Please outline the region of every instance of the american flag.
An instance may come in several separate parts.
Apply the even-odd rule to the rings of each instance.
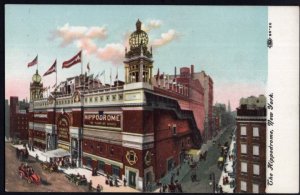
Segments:
[[[38,62],[38,54],[34,59],[34,60],[29,63],[28,62],[28,67],[30,67],[36,65]]]

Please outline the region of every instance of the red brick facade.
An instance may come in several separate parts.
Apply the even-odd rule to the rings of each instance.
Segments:
[[[237,147],[236,182],[236,192],[243,192],[252,193],[254,192],[265,193],[266,183],[266,108],[260,108],[255,110],[238,109],[237,116],[236,121],[237,119],[236,141]],[[255,129],[256,129],[258,135],[254,135]],[[255,174],[254,166],[256,166],[256,171],[259,170]],[[246,167],[242,168],[242,163]]]

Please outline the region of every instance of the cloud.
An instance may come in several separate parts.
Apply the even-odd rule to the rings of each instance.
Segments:
[[[157,39],[156,39],[150,44],[154,46],[152,47],[160,47],[165,45],[169,43],[177,38],[178,38],[178,34],[174,29],[170,29],[168,32],[164,33],[161,34],[161,38]]]
[[[79,26],[71,26],[67,23],[62,27],[58,27],[54,33],[54,38],[61,38],[62,40],[61,46],[64,47],[70,44],[75,41],[83,38],[96,39],[105,39],[107,36],[107,31],[105,27],[104,26],[100,27],[94,27],[96,26],[91,27]]]
[[[85,54],[90,55],[94,55],[98,58],[102,60],[110,62],[115,65],[119,65],[123,60],[125,52],[125,47],[129,48],[128,42],[131,32],[125,32],[122,40],[118,43],[107,43],[103,46],[98,46],[96,40],[102,40],[106,39],[107,35],[107,30],[105,26],[100,27],[96,26],[89,27],[83,26],[70,26],[68,22],[65,25],[56,29],[53,34],[53,39],[57,38],[61,39],[61,46],[64,47],[68,45],[73,43],[77,48],[82,49]],[[177,38],[177,32],[171,28],[168,32],[161,34],[161,38],[156,39],[149,45],[153,45],[154,48],[162,46],[167,44]],[[160,28],[162,24],[162,20],[149,20],[145,25],[143,24],[142,28],[147,32],[148,32],[154,29]]]
[[[97,57],[105,61],[109,61],[113,63],[114,65],[118,65],[122,63],[122,59],[124,58],[124,47],[122,44],[118,43],[109,43],[111,44],[106,44],[104,48],[99,48],[97,51]]]
[[[84,51],[88,54],[92,54],[96,52],[97,50],[97,46],[91,39],[87,38],[81,38],[81,39],[77,41],[76,46],[81,49],[86,50]]]
[[[154,29],[161,27],[162,23],[162,21],[160,20],[151,20],[145,25],[146,24],[142,24],[142,30],[145,30],[143,31],[148,32]]]

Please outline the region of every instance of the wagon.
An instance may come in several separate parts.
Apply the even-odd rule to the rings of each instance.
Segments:
[[[219,169],[221,167],[223,167],[224,163],[224,157],[222,156],[221,155],[218,159],[218,165]]]

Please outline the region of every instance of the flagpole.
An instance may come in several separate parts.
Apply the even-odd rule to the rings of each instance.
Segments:
[[[118,65],[117,67],[117,91],[118,89]]]
[[[37,73],[38,71],[38,54],[37,56]]]

